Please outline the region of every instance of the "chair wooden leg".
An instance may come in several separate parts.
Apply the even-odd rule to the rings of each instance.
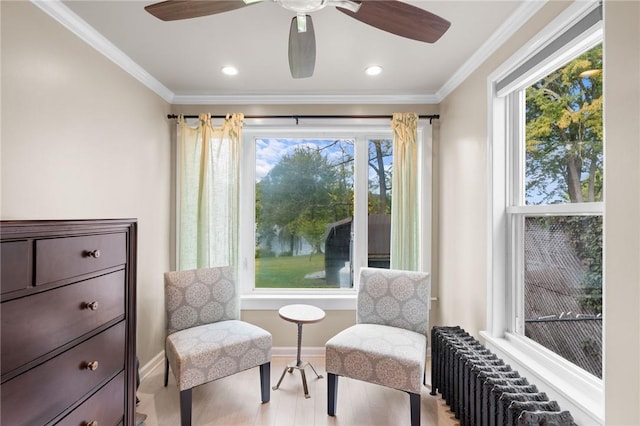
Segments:
[[[266,403],[270,401],[270,361],[261,365],[260,366],[261,395],[262,403]]]
[[[410,400],[410,408],[411,426],[420,426],[420,394],[412,393],[409,392]]]
[[[164,387],[166,387],[168,386],[169,368],[169,362],[168,357],[165,356],[165,362],[164,381]]]
[[[192,388],[191,388],[180,391],[180,408],[181,426],[191,426],[192,402]]]
[[[327,378],[328,382],[327,387],[328,385],[328,401],[327,399],[328,407],[328,416],[335,416],[337,403],[338,381],[338,376],[332,373],[328,373]]]

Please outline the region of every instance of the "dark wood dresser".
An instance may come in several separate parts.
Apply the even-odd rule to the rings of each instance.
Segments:
[[[108,220],[30,221],[0,221],[1,280],[0,285],[1,348],[0,424],[10,426],[26,425],[33,426],[43,425],[106,426],[135,424],[135,312],[137,222],[133,220]]]

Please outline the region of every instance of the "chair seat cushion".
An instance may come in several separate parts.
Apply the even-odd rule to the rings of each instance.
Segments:
[[[270,361],[271,355],[272,337],[270,333],[257,326],[238,320],[227,320],[186,329],[170,334],[166,339],[166,354],[177,381],[178,388],[182,391],[219,378],[225,377],[244,370],[258,366]]]
[[[419,333],[400,328],[376,324],[356,324],[337,334],[326,343],[326,372],[381,385],[409,392],[420,394],[424,376],[427,338]]]

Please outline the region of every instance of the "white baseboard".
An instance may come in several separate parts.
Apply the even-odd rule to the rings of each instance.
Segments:
[[[148,362],[143,366],[142,365],[139,372],[141,383],[148,376],[158,367],[163,366],[164,362],[164,351],[162,351],[157,354]]]

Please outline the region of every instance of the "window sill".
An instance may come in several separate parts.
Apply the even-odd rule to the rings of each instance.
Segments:
[[[241,310],[276,310],[285,305],[292,304],[310,304],[326,310],[356,310],[356,295],[355,291],[349,291],[341,294],[332,293],[328,294],[324,294],[316,292],[312,293],[258,293],[241,295],[240,299],[241,303]]]
[[[528,339],[509,333],[501,338],[491,336],[488,332],[483,331],[479,334],[484,338],[486,346],[499,357],[509,364],[523,376],[528,378],[531,383],[537,385],[541,392],[546,392],[550,399],[558,401],[562,409],[570,411],[577,425],[585,425],[604,424],[604,397],[602,381],[549,351],[545,349],[529,343]]]

